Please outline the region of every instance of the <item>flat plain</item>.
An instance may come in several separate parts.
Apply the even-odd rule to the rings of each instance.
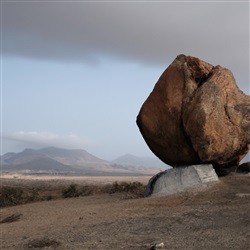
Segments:
[[[34,189],[35,188],[46,190],[47,194],[57,198],[13,206],[2,207],[0,213],[1,239],[0,243],[1,249],[21,250],[28,249],[58,249],[63,250],[98,249],[102,250],[115,249],[150,249],[156,243],[164,243],[163,249],[175,249],[182,250],[195,249],[232,250],[239,249],[250,250],[250,175],[235,174],[227,177],[220,178],[220,182],[212,187],[201,191],[181,193],[163,197],[153,197],[147,198],[135,196],[126,192],[116,192],[112,193],[96,192],[90,195],[71,198],[58,197],[59,191],[73,183],[80,185],[89,185],[100,191],[107,184],[111,185],[115,182],[138,182],[146,184],[151,176],[137,177],[77,177],[25,176],[1,176],[1,186],[8,186]],[[12,220],[8,222],[8,218],[17,218]]]

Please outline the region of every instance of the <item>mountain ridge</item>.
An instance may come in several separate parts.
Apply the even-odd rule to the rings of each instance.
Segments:
[[[150,168],[153,168],[166,169],[170,167],[164,163],[157,158],[155,157],[142,157],[136,156],[132,154],[125,154],[121,156],[112,161],[112,162],[120,164],[127,166],[131,165],[138,166],[142,166]]]
[[[119,157],[114,161],[107,161],[93,155],[82,149],[68,149],[53,147],[46,147],[48,148],[34,149],[27,148],[18,153],[9,152],[1,156],[1,166],[3,171],[49,172],[49,171],[74,173],[79,174],[91,174],[96,175],[102,173],[103,175],[108,174],[136,174],[148,174],[155,173],[160,168],[156,167],[151,167],[145,163],[141,165],[142,159],[130,154],[125,154],[130,156],[130,159],[134,158],[134,163],[126,164],[118,161]]]

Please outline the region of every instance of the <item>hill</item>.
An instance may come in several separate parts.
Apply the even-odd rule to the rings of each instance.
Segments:
[[[126,166],[134,166],[144,168],[151,168],[160,170],[164,170],[170,168],[170,167],[155,157],[140,157],[130,154],[126,154],[122,156],[117,158],[114,160],[112,162]]]
[[[5,171],[32,172],[30,173],[51,173],[70,174],[93,175],[128,175],[155,174],[156,170],[147,166],[146,162],[145,160],[145,165],[141,164],[127,164],[118,162],[110,162],[99,158],[82,149],[65,149],[53,147],[49,147],[36,150],[34,149],[26,149],[19,153],[8,153],[1,156],[2,170]]]

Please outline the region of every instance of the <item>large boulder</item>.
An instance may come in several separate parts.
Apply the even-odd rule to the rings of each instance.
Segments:
[[[218,175],[224,175],[236,169],[241,159],[246,155],[249,149],[250,139],[250,96],[248,96],[238,89],[235,80],[231,71],[220,66],[214,66],[199,59],[191,56],[179,55],[160,77],[153,90],[142,106],[137,118],[137,124],[147,144],[154,154],[164,162],[173,167],[205,163],[212,163]]]

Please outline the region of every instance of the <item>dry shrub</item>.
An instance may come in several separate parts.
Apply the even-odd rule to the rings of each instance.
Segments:
[[[4,186],[0,188],[0,207],[17,205],[24,204],[37,201],[48,201],[61,198],[70,198],[82,196],[86,196],[100,194],[107,194],[120,193],[126,196],[126,198],[132,198],[143,197],[145,187],[146,186],[139,182],[114,182],[113,184],[99,185],[87,185],[71,184],[66,187],[62,185],[58,185],[52,186],[44,184],[36,185],[35,187],[32,185],[23,185],[22,187]]]
[[[72,184],[65,188],[62,192],[62,196],[65,198],[70,198],[82,196],[86,196],[96,194],[104,194],[104,193],[108,194],[121,193],[125,194],[131,198],[143,197],[144,195],[145,185],[139,182],[123,182],[117,183],[119,182],[114,182],[113,184],[109,184],[102,186],[94,186],[89,185],[81,186],[76,184]]]
[[[62,194],[63,198],[69,198],[83,196],[87,196],[92,194],[94,190],[94,188],[90,186],[84,185],[86,186],[80,186],[76,184],[71,184],[66,188],[62,190]]]
[[[128,193],[136,196],[137,197],[143,197],[144,195],[145,187],[142,183],[138,182],[125,182],[117,183],[119,182],[114,182],[111,187],[111,193],[118,193],[116,192],[123,193]]]
[[[1,219],[0,223],[11,223],[17,221],[21,218],[22,214],[13,214],[9,216],[8,216],[2,220]]]
[[[80,191],[78,189],[78,185],[76,184],[72,184],[66,188],[63,191],[62,189],[62,194],[63,198],[79,197],[80,195]]]
[[[0,207],[6,206],[10,206],[23,204],[34,201],[42,200],[40,196],[39,195],[38,191],[34,190],[30,191],[32,192],[24,191],[22,188],[18,187],[3,186],[0,190]]]
[[[27,197],[25,193],[21,188],[7,187],[2,187],[0,190],[0,206],[16,205],[21,204],[22,204]]]

